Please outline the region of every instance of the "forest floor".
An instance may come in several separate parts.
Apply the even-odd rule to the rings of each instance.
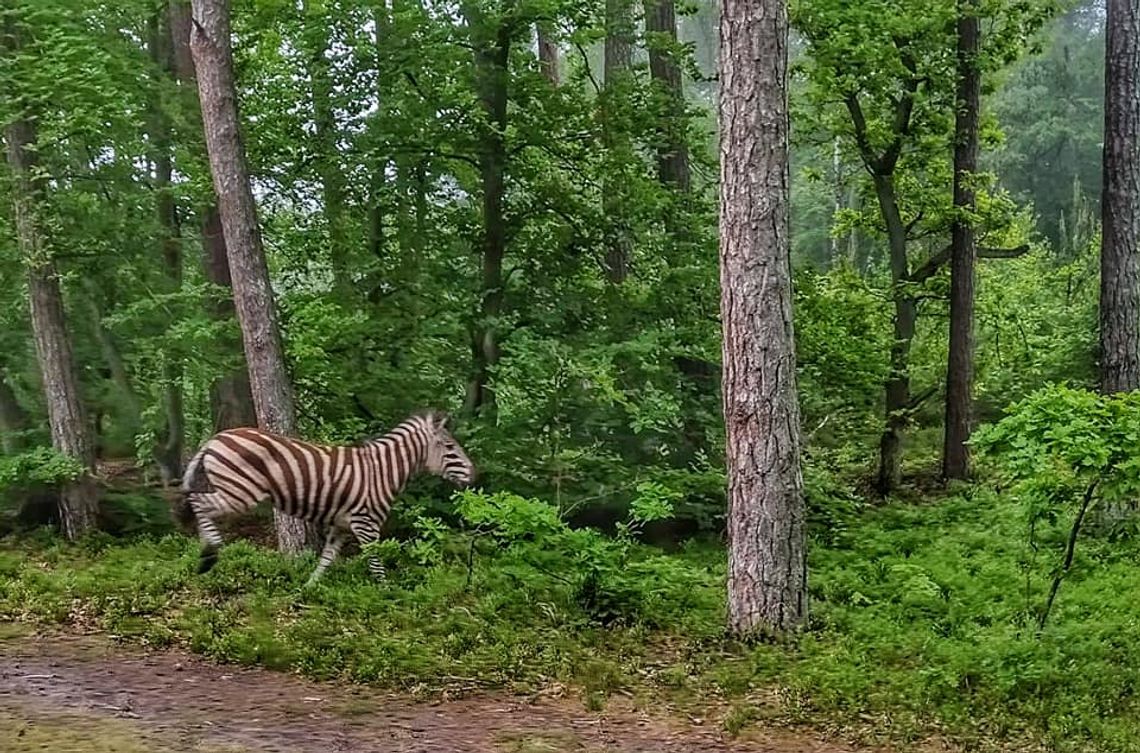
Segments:
[[[533,698],[488,693],[428,702],[364,687],[311,682],[280,672],[215,664],[176,650],[150,651],[118,644],[97,636],[31,635],[11,624],[12,631],[0,644],[0,750],[17,753],[46,750],[93,753],[251,753],[265,751],[392,753],[432,752],[477,753],[577,753],[675,751],[762,751],[766,753],[847,753],[850,749],[787,730],[750,728],[737,738],[727,735],[716,721],[641,710],[613,698],[603,712],[587,711],[580,700],[559,697],[557,692]]]

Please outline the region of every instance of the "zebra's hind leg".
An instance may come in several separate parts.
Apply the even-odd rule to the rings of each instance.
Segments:
[[[343,545],[346,541],[345,532],[338,527],[334,525],[329,531],[316,568],[307,581],[306,586],[311,586],[317,582],[328,567],[336,560]]]
[[[352,518],[350,525],[351,530],[362,548],[379,540],[381,525],[369,517]],[[373,579],[379,582],[385,581],[386,571],[380,560],[373,555],[369,555],[368,560],[369,570]]]
[[[200,493],[190,494],[189,503],[195,514],[199,536],[202,546],[197,573],[203,574],[211,570],[218,560],[218,551],[224,542],[214,519],[218,507],[217,492],[208,494]]]

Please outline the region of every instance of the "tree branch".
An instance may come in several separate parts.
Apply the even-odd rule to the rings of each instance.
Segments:
[[[867,124],[856,93],[852,93],[844,96],[844,102],[851,116],[854,129],[854,136],[858,149],[867,169],[873,172],[879,172],[880,162],[874,153],[867,138]]]
[[[949,261],[952,247],[948,245],[931,257],[922,265],[911,273],[908,278],[908,282],[920,283],[925,281],[934,275]],[[1028,244],[1022,244],[1016,247],[1006,248],[978,247],[977,252],[977,258],[983,259],[1002,259],[1015,258],[1026,254],[1030,248]]]

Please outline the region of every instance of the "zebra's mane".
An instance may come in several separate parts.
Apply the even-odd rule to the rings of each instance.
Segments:
[[[388,437],[397,429],[401,426],[409,425],[420,420],[430,421],[441,415],[438,411],[427,409],[416,411],[387,431],[371,435],[363,438],[354,443],[352,447],[364,447],[375,443]]]

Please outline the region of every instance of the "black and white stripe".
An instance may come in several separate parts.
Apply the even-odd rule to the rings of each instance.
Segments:
[[[207,572],[215,563],[223,541],[215,522],[224,517],[248,511],[267,499],[282,513],[317,524],[329,532],[317,567],[308,582],[316,582],[352,535],[362,545],[377,541],[393,501],[411,477],[421,472],[434,473],[463,488],[473,481],[476,469],[448,430],[446,416],[433,412],[415,414],[389,433],[356,446],[321,446],[251,428],[225,430],[210,438],[188,464],[181,488],[203,544],[199,572]],[[373,576],[381,580],[386,575],[382,563],[370,556],[368,565]]]

